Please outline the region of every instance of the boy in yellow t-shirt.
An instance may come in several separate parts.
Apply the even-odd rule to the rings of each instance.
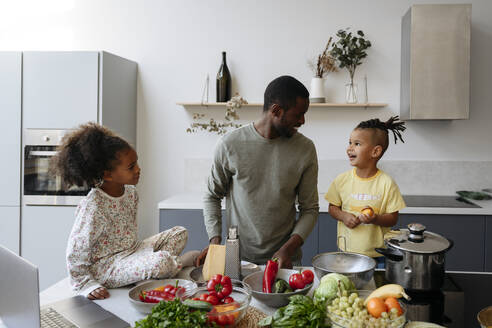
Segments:
[[[398,221],[398,212],[406,206],[397,185],[389,175],[377,168],[377,164],[389,145],[388,130],[392,130],[396,144],[397,137],[403,142],[401,134],[405,129],[404,122],[400,122],[397,115],[385,122],[375,119],[361,122],[351,133],[347,150],[350,163],[354,168],[337,176],[330,186],[325,198],[329,203],[329,214],[338,221],[337,238],[339,247],[345,251],[360,253],[376,258],[380,267],[385,259],[373,249],[384,246],[383,237]],[[370,207],[372,211],[362,212],[366,207]]]

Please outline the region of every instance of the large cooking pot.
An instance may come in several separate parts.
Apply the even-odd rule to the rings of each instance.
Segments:
[[[435,233],[425,231],[427,227],[418,223],[413,223],[408,225],[408,229],[401,229],[399,233],[386,238],[384,242],[387,248],[376,248],[375,250],[386,257],[385,274],[386,278],[389,282],[398,284],[402,286],[406,289],[423,291],[440,289],[443,285],[445,270],[445,253],[453,246],[453,242]]]

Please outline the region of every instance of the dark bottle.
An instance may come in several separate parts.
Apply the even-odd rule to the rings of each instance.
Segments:
[[[222,62],[219,70],[217,74],[216,83],[216,90],[217,96],[216,102],[228,102],[231,98],[231,76],[228,68],[226,62],[226,52],[222,52]]]

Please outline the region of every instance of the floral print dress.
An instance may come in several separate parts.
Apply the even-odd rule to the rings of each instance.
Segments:
[[[86,296],[99,287],[114,288],[134,283],[143,280],[170,277],[174,276],[182,267],[178,256],[183,250],[186,244],[188,235],[185,228],[177,226],[141,241],[137,240],[137,223],[136,219],[138,200],[138,196],[135,186],[126,185],[124,194],[119,197],[112,197],[99,188],[93,188],[80,203],[76,211],[76,219],[68,241],[67,252],[67,267],[72,288],[80,294]]]

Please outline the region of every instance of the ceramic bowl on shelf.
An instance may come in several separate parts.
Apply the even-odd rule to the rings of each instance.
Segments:
[[[197,287],[195,283],[189,280],[181,279],[163,279],[161,280],[152,280],[145,282],[141,283],[129,290],[128,298],[130,303],[137,311],[148,314],[151,313],[152,309],[157,303],[148,303],[141,301],[139,295],[144,291],[149,291],[154,289],[160,287],[168,285],[176,286],[176,281],[179,287],[185,288],[175,296],[181,299],[187,293],[193,292]]]
[[[207,313],[208,321],[217,323],[221,327],[232,327],[243,318],[251,302],[251,287],[246,283],[235,279],[231,279],[232,287],[232,292],[229,296],[233,298],[235,302],[227,304],[215,305],[211,311]],[[197,288],[187,292],[182,295],[182,299],[199,298],[203,294],[208,294],[207,284],[204,282],[197,282]]]
[[[260,302],[272,308],[276,308],[287,305],[289,302],[289,297],[295,295],[306,295],[312,287],[312,283],[306,286],[302,289],[299,289],[289,293],[263,293],[263,280],[264,270],[255,272],[247,276],[242,280],[251,286],[252,292],[253,297]],[[284,280],[288,283],[290,275],[300,272],[298,270],[284,269],[279,269],[276,278]]]

